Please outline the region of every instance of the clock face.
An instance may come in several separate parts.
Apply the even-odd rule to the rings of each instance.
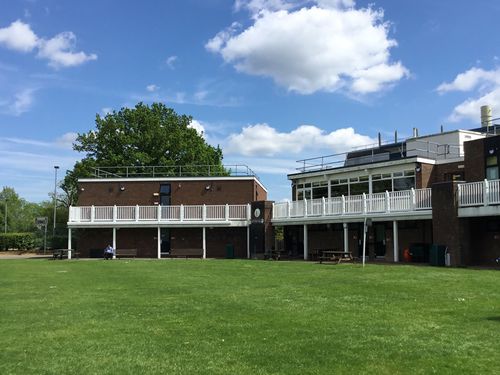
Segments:
[[[261,212],[259,208],[256,208],[254,211],[254,215],[256,218],[260,217]]]

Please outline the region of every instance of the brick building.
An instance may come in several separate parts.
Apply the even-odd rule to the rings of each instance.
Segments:
[[[78,185],[79,193],[78,206],[70,208],[69,224],[69,249],[76,230],[77,239],[75,248],[85,257],[102,257],[103,250],[109,243],[116,249],[135,250],[138,257],[157,258],[177,256],[219,257],[232,256],[242,258],[259,256],[270,246],[272,234],[270,228],[271,203],[267,201],[267,190],[251,170],[241,166],[233,166],[221,176],[207,168],[195,172],[185,169],[167,170],[163,167],[96,169],[96,178],[80,179]]]
[[[366,255],[371,259],[381,259],[399,263],[409,252],[415,261],[428,262],[430,245],[437,244],[446,248],[450,265],[493,264],[495,258],[500,256],[500,196],[499,165],[500,136],[495,136],[496,126],[486,126],[475,130],[458,130],[419,137],[416,128],[412,137],[400,142],[382,143],[379,138],[378,144],[343,154],[330,155],[301,161],[297,173],[290,174],[292,201],[274,203],[272,225],[284,227],[285,251],[292,257],[311,259],[323,250],[330,249],[352,252],[356,256],[361,256],[364,242],[366,247]],[[367,234],[364,240],[365,222]]]

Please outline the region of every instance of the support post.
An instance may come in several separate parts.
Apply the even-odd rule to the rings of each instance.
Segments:
[[[307,260],[308,258],[308,233],[307,224],[304,224],[303,229],[303,234],[304,240],[303,238],[304,246],[304,260]]]
[[[362,258],[363,269],[365,265],[366,249],[366,243],[367,225],[367,219],[365,216],[364,220],[363,233],[363,252]]]
[[[157,230],[157,258],[160,259],[161,259],[161,229],[158,225]]]
[[[112,246],[114,250],[113,259],[116,259],[116,227],[113,227],[113,241]]]
[[[399,262],[399,252],[398,233],[398,223],[397,221],[393,221],[393,248],[394,262]]]
[[[487,179],[485,179],[484,182],[484,187],[483,198],[484,206],[488,206],[489,202],[489,183]]]
[[[247,258],[250,259],[250,227],[248,224],[247,229]]]
[[[71,228],[68,228],[68,259],[71,259],[72,257],[72,232]]]
[[[344,252],[346,252],[346,254],[349,250],[349,246],[348,229],[348,223],[343,223],[344,235]]]
[[[203,255],[203,259],[206,259],[206,228],[204,225],[202,228],[202,243]]]

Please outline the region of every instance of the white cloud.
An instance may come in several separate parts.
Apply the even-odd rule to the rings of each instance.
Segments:
[[[158,90],[159,88],[160,87],[154,84],[151,84],[146,86],[146,90],[149,92],[153,92]]]
[[[41,40],[39,44],[39,50],[38,57],[49,59],[49,65],[56,68],[63,67],[68,67],[80,65],[88,61],[97,60],[97,54],[87,54],[81,51],[79,52],[74,52],[74,49],[76,41],[76,36],[71,32],[63,32],[48,40]]]
[[[9,26],[5,28],[0,28],[0,45],[4,44],[7,48],[23,52],[27,52],[31,51],[36,47],[38,42],[38,38],[31,28],[29,24],[26,24],[19,20],[15,21]]]
[[[78,135],[78,133],[74,132],[68,132],[56,139],[56,144],[64,148],[72,149],[74,143]]]
[[[178,57],[176,56],[169,56],[166,60],[165,62],[170,69],[174,70],[175,68],[175,62],[177,61]]]
[[[190,128],[192,128],[196,130],[199,135],[204,136],[205,131],[205,127],[202,124],[202,123],[194,119],[193,119],[189,125],[187,126]]]
[[[56,68],[78,66],[88,61],[97,60],[97,54],[87,54],[81,51],[77,53],[75,50],[76,38],[75,34],[69,31],[61,33],[49,39],[40,38],[33,32],[30,25],[19,20],[17,20],[7,27],[0,29],[0,45],[4,44],[7,48],[23,52],[29,52],[35,49],[38,49],[37,57],[49,60],[49,66]]]
[[[101,114],[102,112],[103,116],[105,116],[111,113],[112,113],[113,109],[109,107],[105,107],[101,109]]]
[[[14,94],[14,99],[8,100],[0,101],[0,112],[11,115],[15,116],[19,116],[24,113],[28,111],[31,107],[34,101],[34,93],[36,90],[31,88],[27,88],[20,91]]]
[[[309,125],[302,125],[288,133],[283,133],[264,123],[244,127],[239,134],[231,134],[226,141],[227,145],[224,149],[227,153],[240,154],[246,156],[266,156],[268,157],[281,154],[297,154],[306,150],[310,151],[327,150],[332,153],[343,152],[354,147],[364,145],[375,143],[375,140],[368,136],[359,134],[351,127],[338,129],[329,133],[315,126]]]
[[[233,64],[237,71],[253,75],[271,77],[278,85],[302,94],[310,94],[318,91],[333,92],[341,90],[356,95],[378,92],[394,84],[410,74],[401,62],[391,62],[390,49],[397,45],[396,41],[389,38],[389,24],[383,21],[383,11],[369,8],[355,9],[353,1],[345,0],[331,1],[315,1],[316,5],[295,10],[297,3],[285,1],[256,1],[244,2],[245,7],[256,13],[253,25],[240,32],[241,25],[234,23],[228,28],[220,32],[207,42],[205,46],[207,50],[221,55],[225,62]]]
[[[474,92],[476,96],[467,99],[454,108],[448,119],[453,122],[458,122],[464,119],[469,119],[479,123],[480,119],[480,106],[487,105],[494,107],[500,102],[500,69],[490,70],[484,70],[480,68],[472,68],[457,75],[453,81],[449,83],[443,83],[437,87],[437,91],[441,94],[454,91],[465,92]]]

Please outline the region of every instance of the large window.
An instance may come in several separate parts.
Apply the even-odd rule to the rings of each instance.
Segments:
[[[327,180],[322,182],[316,182],[312,184],[312,198],[315,199],[324,198],[322,197],[328,198],[328,184]]]
[[[331,197],[339,197],[343,195],[346,196],[349,194],[349,189],[348,180],[346,179],[336,179],[331,181]]]
[[[410,190],[408,189],[415,188],[415,173],[412,169],[407,171],[401,172],[397,172],[393,173],[393,191]]]
[[[297,200],[310,199],[311,199],[312,193],[312,184],[310,183],[306,183],[304,184],[298,184],[297,187]]]
[[[486,159],[486,178],[489,180],[494,180],[499,179],[498,156],[488,156]]]

